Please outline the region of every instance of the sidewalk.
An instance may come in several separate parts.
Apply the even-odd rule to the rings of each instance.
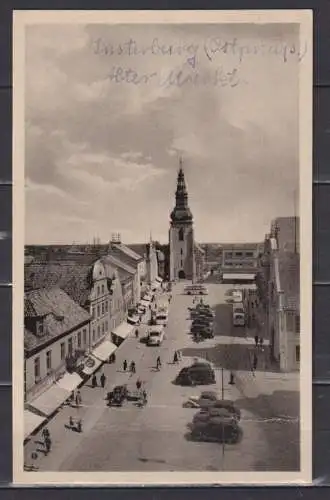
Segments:
[[[116,362],[111,364],[105,363],[96,371],[98,386],[94,388],[91,387],[91,378],[79,389],[81,394],[82,402],[80,407],[65,405],[50,419],[46,425],[50,432],[52,443],[52,448],[50,453],[46,456],[41,435],[42,429],[25,444],[24,449],[25,466],[33,466],[45,470],[59,470],[59,465],[84,438],[84,433],[92,429],[106,407],[106,394],[115,386],[135,381],[137,375],[123,371],[123,363],[126,358],[129,367],[131,361],[135,361],[137,373],[139,370],[139,365],[145,352],[139,339],[146,333],[150,312],[147,312],[139,328],[139,338],[132,337],[128,337],[116,351]],[[83,432],[79,433],[67,427],[70,415],[74,419],[82,419]],[[103,372],[107,378],[104,389],[100,385],[100,376]],[[33,460],[31,456],[34,451],[38,454],[37,458]]]

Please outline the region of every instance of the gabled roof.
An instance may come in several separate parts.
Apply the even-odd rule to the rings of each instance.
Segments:
[[[41,337],[36,336],[29,329],[25,328],[25,336],[24,341],[25,345],[25,349],[29,350],[46,343],[50,340],[77,328],[84,323],[88,322],[90,315],[77,303],[73,300],[62,290],[58,288],[47,289],[43,288],[25,293],[25,321],[30,322],[35,319],[42,317],[44,330],[45,334]]]
[[[26,292],[42,288],[50,289],[56,287],[60,288],[66,292],[72,299],[82,306],[86,304],[92,287],[92,277],[93,265],[81,264],[68,261],[58,261],[54,262],[33,263],[24,266],[25,280],[24,286]]]
[[[118,270],[122,270],[131,275],[135,275],[136,273],[136,269],[135,269],[131,266],[130,265],[123,262],[123,261],[116,257],[112,255],[106,255],[100,259],[103,264],[106,265],[111,265],[118,269]]]
[[[111,242],[110,245],[110,251],[113,247],[114,248],[118,250],[137,262],[141,262],[143,260],[143,256],[140,255],[133,250],[127,246],[121,243],[115,243]]]

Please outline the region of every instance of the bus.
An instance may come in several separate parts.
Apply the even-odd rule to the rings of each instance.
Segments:
[[[208,294],[208,290],[207,289],[204,285],[198,284],[191,284],[193,285],[189,285],[185,286],[184,291],[185,294],[190,295],[206,295]]]
[[[164,308],[162,308],[156,313],[155,322],[156,320],[156,325],[161,325],[166,326],[168,322],[168,310]]]
[[[240,303],[234,303],[233,306],[233,325],[236,326],[245,326],[246,318],[246,316],[244,306],[242,302]]]
[[[150,346],[160,346],[163,341],[165,336],[164,327],[163,325],[157,325],[151,327],[148,333],[147,341],[147,345]]]

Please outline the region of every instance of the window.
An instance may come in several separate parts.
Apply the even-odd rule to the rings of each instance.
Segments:
[[[300,333],[300,315],[296,315],[295,320],[295,333]]]
[[[296,356],[296,362],[299,363],[300,363],[300,345],[296,346],[295,352]]]
[[[102,315],[104,315],[104,304],[102,301]]]
[[[83,345],[86,346],[87,344],[87,330],[85,327],[83,330]]]
[[[41,321],[37,322],[37,333],[38,335],[42,335],[44,332],[43,323],[44,322]]]
[[[102,283],[102,294],[104,294],[104,285]]]
[[[183,262],[181,258],[181,268],[183,266]]]
[[[40,358],[38,357],[34,359],[34,373],[35,381],[38,382],[40,378]]]
[[[101,295],[100,294],[100,288],[98,285],[97,290],[97,296]]]
[[[68,339],[68,352],[69,356],[71,356],[73,351],[73,349],[72,338]]]
[[[109,331],[108,330],[108,322],[106,319],[105,324],[105,332]]]
[[[106,301],[105,304],[105,311],[108,312],[108,301]]]
[[[61,360],[64,360],[65,358],[65,344],[64,342],[60,344],[60,352]]]
[[[77,346],[79,350],[81,347],[81,332],[78,332],[77,339]]]
[[[51,351],[47,351],[46,354],[46,365],[47,373],[49,373],[51,371],[52,367]]]
[[[184,239],[184,232],[183,228],[180,228],[179,233],[179,241],[183,241]]]
[[[92,318],[95,318],[95,307],[92,307]]]
[[[253,257],[253,252],[246,252],[245,256],[246,254],[246,257]]]
[[[95,342],[95,338],[96,334],[95,329],[93,329],[92,334],[92,338],[93,344]]]
[[[102,335],[104,335],[105,331],[105,326],[103,322],[102,324]]]
[[[237,257],[242,257],[242,252],[236,252],[235,255]]]
[[[98,339],[100,336],[100,324],[97,329],[98,335]]]
[[[98,304],[97,309],[97,317],[100,317],[100,307]]]
[[[183,254],[183,250],[182,247],[180,251],[181,255]]]

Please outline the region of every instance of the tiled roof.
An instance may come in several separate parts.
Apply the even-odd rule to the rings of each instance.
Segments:
[[[279,268],[279,273],[280,287],[283,292],[285,307],[296,311],[300,311],[300,261],[299,254],[288,252],[279,252],[278,256]]]
[[[45,334],[41,337],[36,336],[31,332],[31,328],[25,328],[25,348],[29,350],[34,348],[78,327],[90,319],[90,315],[77,303],[68,296],[64,291],[59,288],[45,289],[43,288],[25,293],[25,321],[30,324],[33,318],[43,317],[43,323]]]
[[[101,262],[106,265],[107,264],[111,265],[118,269],[118,270],[122,270],[129,274],[134,275],[136,274],[136,269],[121,260],[117,257],[114,256],[110,254],[105,256],[101,258]]]
[[[111,243],[110,245],[110,249],[114,248],[123,253],[127,256],[136,261],[137,262],[139,262],[143,260],[143,256],[140,255],[133,250],[127,246],[121,243]]]
[[[146,253],[146,244],[134,244],[130,245],[126,245],[137,254],[144,258],[144,257]]]
[[[88,299],[92,285],[92,265],[83,264],[67,261],[58,261],[56,262],[33,263],[25,266],[25,291],[35,290],[41,288],[50,288],[57,287],[63,290],[75,301],[81,305],[85,305]]]

